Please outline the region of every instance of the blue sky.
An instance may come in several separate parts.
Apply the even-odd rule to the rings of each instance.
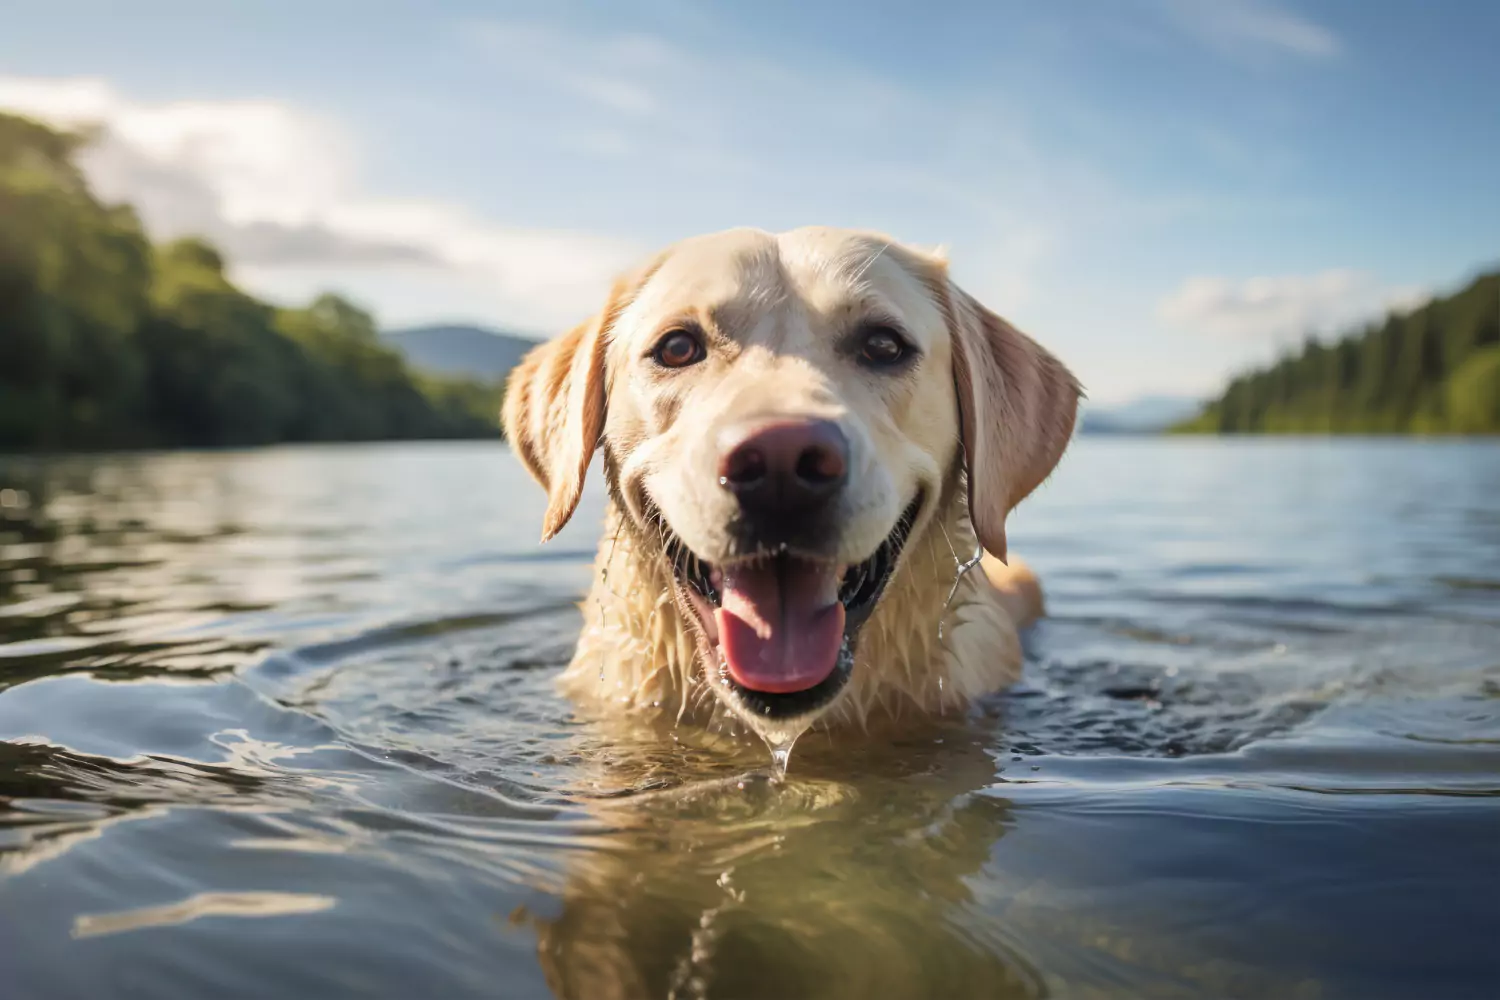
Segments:
[[[459,319],[545,336],[589,313],[615,271],[661,243],[740,223],[780,229],[814,222],[876,228],[913,243],[946,246],[959,282],[1062,355],[1097,400],[1212,391],[1229,372],[1268,357],[1309,329],[1330,330],[1453,285],[1500,260],[1500,4],[1381,0],[1105,0],[923,4],[885,2],[433,2],[91,3],[51,0],[9,10],[0,43],[0,105],[65,122],[100,121],[109,129],[87,165],[101,191],[137,202],[155,234],[206,233],[227,248],[238,278],[256,292],[292,302],[333,287],[369,306],[388,325]]]

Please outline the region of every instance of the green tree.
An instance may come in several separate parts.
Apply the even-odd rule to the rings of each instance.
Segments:
[[[1500,272],[1481,276],[1453,295],[1428,303],[1408,313],[1389,315],[1381,322],[1326,346],[1309,338],[1298,352],[1262,369],[1232,378],[1220,397],[1209,402],[1200,413],[1173,429],[1183,433],[1500,433],[1500,385],[1495,381],[1493,351],[1500,346]]]
[[[153,421],[167,432],[173,443],[200,445],[247,445],[287,440],[304,404],[298,397],[296,375],[305,362],[296,346],[274,330],[275,310],[240,291],[226,278],[222,256],[201,240],[185,239],[161,248],[156,254],[152,301],[155,311],[141,333],[150,364],[148,403]]]
[[[478,382],[425,376],[409,371],[400,355],[381,345],[372,316],[339,297],[323,295],[305,309],[277,309],[235,287],[217,250],[200,239],[185,239],[152,249],[130,208],[104,205],[92,195],[74,160],[88,135],[64,133],[23,117],[0,116],[0,447],[92,447],[122,445],[247,445],[283,441],[478,436],[498,434],[498,387]]]
[[[1500,346],[1485,346],[1471,355],[1459,368],[1449,380],[1446,387],[1446,407],[1449,426],[1458,433],[1494,433],[1500,430]]]
[[[0,115],[0,266],[0,443],[81,441],[104,442],[120,437],[122,417],[137,392],[143,370],[133,336],[147,308],[149,249],[132,211],[104,206],[93,198],[71,159],[82,141],[23,118]]]

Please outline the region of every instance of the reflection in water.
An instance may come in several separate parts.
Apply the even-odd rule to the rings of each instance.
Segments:
[[[103,914],[85,914],[75,918],[73,935],[76,939],[155,927],[174,925],[209,916],[267,917],[321,912],[337,904],[335,899],[319,895],[270,892],[199,893],[179,903]]]
[[[1015,517],[1014,544],[1043,575],[1053,616],[1031,636],[1026,680],[963,719],[839,745],[816,733],[798,741],[788,775],[778,781],[758,740],[578,721],[550,684],[571,651],[602,506],[597,494],[551,546],[533,545],[542,500],[499,446],[476,444],[0,460],[0,960],[7,996],[867,997],[1070,996],[1489,997],[1500,970],[1492,945],[1500,896],[1500,575],[1500,448],[1484,445],[1082,441],[1041,495]]]
[[[946,752],[930,738],[858,760],[863,780],[849,780],[848,762],[824,747],[800,751],[793,775],[783,783],[765,770],[744,770],[646,792],[593,798],[588,812],[609,830],[596,849],[570,859],[560,899],[526,918],[537,928],[541,960],[556,996],[570,998],[727,995],[860,997],[1033,996],[1041,990],[1038,976],[1010,946],[1002,926],[974,906],[965,880],[979,875],[1008,824],[1005,802],[979,793],[993,777],[993,760],[968,741]],[[628,785],[644,767],[621,760],[618,737],[606,780]],[[715,747],[741,766],[763,764],[763,750]]]
[[[660,761],[653,745],[613,729],[584,759],[611,748],[582,804],[603,829],[566,862],[563,883],[535,910],[520,906],[509,921],[535,928],[548,984],[557,998],[745,996],[893,997],[1034,997],[1074,991],[1091,981],[1156,985],[1151,995],[1318,997],[1320,985],[1296,959],[1272,965],[1214,947],[1211,939],[1148,897],[1127,904],[1086,905],[1030,843],[1008,857],[1001,841],[1026,818],[995,781],[995,757],[968,724],[953,724],[854,750],[824,745],[799,756],[795,773],[783,783],[765,769],[756,744],[699,746],[694,752],[713,753],[717,775],[660,787]],[[1084,850],[1109,850],[1107,839]]]

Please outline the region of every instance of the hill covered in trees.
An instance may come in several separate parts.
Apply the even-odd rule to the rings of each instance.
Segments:
[[[326,294],[304,309],[277,308],[235,288],[216,249],[194,238],[153,247],[130,207],[104,205],[90,191],[74,160],[87,136],[61,132],[23,117],[0,115],[0,448],[253,445],[273,442],[498,436],[499,385],[423,374],[409,368],[400,353],[381,342],[371,316],[341,298]]]
[[[1183,433],[1271,433],[1500,434],[1500,271],[1482,275],[1460,291],[1406,313],[1388,315],[1384,320],[1329,345],[1309,340],[1296,355],[1232,380],[1223,395],[1173,430]]]

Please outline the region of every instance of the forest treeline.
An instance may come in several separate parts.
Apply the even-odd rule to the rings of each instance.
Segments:
[[[131,207],[104,204],[94,196],[76,162],[88,135],[60,131],[26,118],[0,113],[0,449],[250,445],[283,442],[496,436],[500,387],[469,380],[433,377],[411,370],[399,354],[381,343],[372,316],[337,296],[324,295],[305,308],[278,308],[246,294],[228,279],[221,254],[198,238],[153,246]]]
[[[1380,321],[1330,344],[1309,339],[1298,352],[1268,367],[1233,379],[1221,397],[1209,402],[1198,415],[1173,429],[1182,433],[1279,433],[1500,434],[1500,271],[1482,275],[1460,291],[1405,313],[1392,313]]]

